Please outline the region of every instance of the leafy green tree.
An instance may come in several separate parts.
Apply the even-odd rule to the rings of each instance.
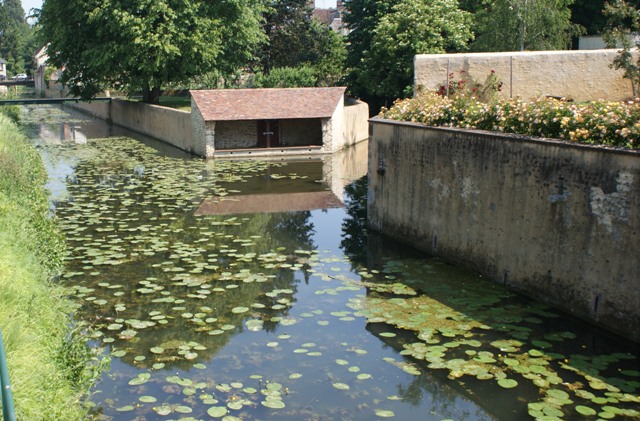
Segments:
[[[300,67],[299,73],[307,73],[309,68],[315,69],[316,77],[315,85],[334,85],[342,77],[346,52],[344,44],[340,36],[336,34],[327,26],[312,19],[312,11],[306,0],[272,0],[268,5],[267,11],[264,15],[264,22],[263,29],[268,39],[267,43],[263,44],[258,55],[257,72],[268,78],[273,69],[284,68],[289,76],[294,69]]]
[[[246,0],[232,0],[218,1],[196,0],[46,0],[41,10],[39,20],[43,42],[48,43],[48,52],[51,64],[64,68],[63,81],[70,89],[72,94],[91,99],[106,87],[115,87],[132,93],[142,92],[144,102],[158,103],[161,87],[169,83],[187,82],[191,77],[216,70],[226,73],[232,73],[251,59],[256,47],[264,38],[261,28],[261,2]]]
[[[456,52],[465,49],[468,41],[472,39],[470,15],[458,9],[457,0],[402,0],[393,6],[389,14],[383,16],[377,24],[370,48],[363,56],[358,71],[362,82],[366,84],[367,92],[388,101],[411,95],[413,84],[413,59],[416,54]]]
[[[344,4],[345,10],[343,20],[350,30],[347,36],[346,76],[345,80],[351,94],[364,100],[369,103],[371,112],[380,107],[380,99],[370,92],[369,84],[364,74],[362,63],[364,57],[370,50],[375,31],[380,19],[390,13],[392,8],[400,0],[345,0]]]
[[[5,0],[0,3],[0,57],[6,61],[9,72],[14,74],[27,71],[27,67],[30,67],[31,61],[31,54],[29,41],[31,29],[26,20],[24,11],[20,0]]]
[[[640,58],[634,57],[631,49],[640,47],[640,41],[636,38],[635,43],[633,40],[634,36],[640,31],[640,11],[630,3],[624,0],[614,0],[614,2],[605,4],[604,14],[607,18],[607,22],[603,36],[605,42],[609,48],[620,48],[619,52],[613,63],[612,67],[624,70],[624,77],[631,81],[633,97],[637,97],[640,89]]]
[[[261,73],[255,75],[252,82],[252,86],[256,88],[283,88],[306,87],[314,87],[318,86],[318,76],[316,70],[310,66],[303,65],[295,67],[279,67],[272,69],[268,75]]]
[[[476,27],[476,39],[471,48],[475,51],[501,51],[552,50],[565,49],[569,47],[573,38],[583,33],[583,28],[571,21],[571,6],[574,0],[485,0],[475,15]]]

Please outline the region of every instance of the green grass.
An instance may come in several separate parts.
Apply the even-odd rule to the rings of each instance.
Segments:
[[[71,328],[72,304],[66,297],[66,290],[51,280],[60,271],[65,242],[49,212],[48,195],[44,187],[46,173],[38,154],[8,117],[0,112],[0,327],[3,333],[16,412],[19,420],[83,420],[88,418],[81,402],[100,367],[84,343],[85,339],[78,328]]]
[[[187,111],[191,111],[191,97],[187,96],[160,96],[160,105],[163,106],[177,109]]]

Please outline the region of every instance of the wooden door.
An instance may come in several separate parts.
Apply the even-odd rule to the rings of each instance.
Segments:
[[[257,125],[258,135],[258,139],[257,146],[266,148],[277,147],[280,145],[279,138],[279,120],[259,120]]]

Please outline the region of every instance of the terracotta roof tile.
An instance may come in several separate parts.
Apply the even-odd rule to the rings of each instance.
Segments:
[[[280,194],[266,194],[246,195],[219,197],[213,197],[204,199],[196,211],[195,215],[239,214],[254,213],[269,213],[299,211],[334,208],[339,208],[344,206],[338,197],[330,191],[320,191],[318,192],[284,193]]]
[[[205,121],[255,120],[280,119],[321,118],[331,117],[343,98],[346,87],[330,87],[328,88],[292,88],[195,90],[190,91],[192,98]]]

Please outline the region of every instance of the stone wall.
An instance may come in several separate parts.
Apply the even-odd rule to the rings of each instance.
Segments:
[[[338,150],[346,146],[351,146],[369,138],[369,126],[368,122],[369,116],[369,108],[367,103],[353,99],[347,99],[344,109],[344,131],[343,140],[340,144]]]
[[[220,121],[216,123],[215,141],[216,149],[236,149],[253,148],[257,147],[257,130],[256,121]]]
[[[493,70],[503,84],[501,95],[508,97],[521,97],[527,99],[534,97],[548,95],[566,97],[579,101],[600,99],[615,100],[624,100],[633,96],[630,80],[623,78],[623,71],[610,68],[618,50],[608,49],[604,50],[479,53],[416,55],[414,61],[415,75],[414,86],[432,90],[447,83],[449,74],[453,73],[454,79],[459,80],[461,69],[481,84]]]
[[[189,152],[200,154],[204,152],[202,144],[198,145],[194,142],[192,131],[192,122],[191,113],[170,108],[123,100],[115,99],[109,102],[92,102],[66,103],[70,107],[76,109],[139,133],[150,136]]]
[[[371,228],[430,253],[478,271],[496,281],[636,340],[640,341],[640,222],[640,152],[617,150],[478,131],[429,128],[415,124],[372,119],[369,149],[369,184],[368,215]]]

